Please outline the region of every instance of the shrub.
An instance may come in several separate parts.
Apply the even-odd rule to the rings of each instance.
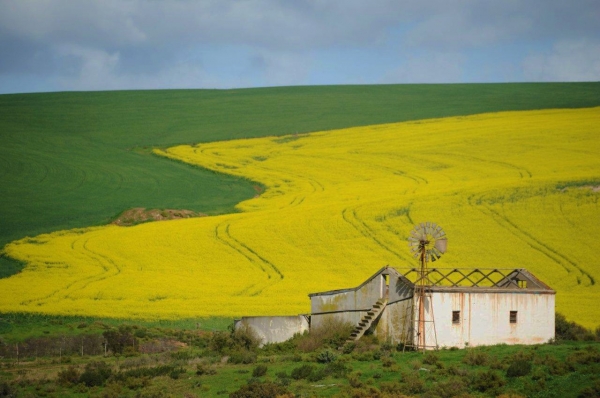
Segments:
[[[600,380],[597,380],[592,386],[583,388],[578,395],[579,398],[592,398],[599,397],[600,395]]]
[[[567,321],[566,317],[562,314],[556,313],[555,316],[555,334],[556,340],[590,341],[595,340],[600,336],[595,336],[591,331],[576,323],[571,321]]]
[[[462,379],[458,377],[452,377],[446,380],[435,384],[430,391],[432,395],[442,398],[449,398],[462,395],[466,392],[467,388],[466,382]]]
[[[305,364],[293,369],[291,373],[291,377],[296,380],[304,379],[308,378],[315,368],[314,365],[309,364]]]
[[[585,351],[578,351],[570,355],[566,360],[567,365],[574,369],[575,365],[579,364],[586,365],[594,363],[600,363],[600,353],[594,349],[590,349]]]
[[[224,353],[226,349],[231,345],[230,339],[230,335],[228,333],[219,331],[213,333],[209,341],[209,348],[213,351],[220,353]]]
[[[418,394],[424,391],[424,383],[416,373],[405,373],[402,378],[402,383],[405,390],[406,391],[412,394]]]
[[[494,391],[500,389],[505,383],[505,381],[500,374],[492,370],[476,372],[472,378],[471,387],[476,390],[482,392]]]
[[[137,339],[133,336],[131,327],[126,325],[120,325],[117,329],[113,328],[105,331],[102,334],[106,341],[108,349],[115,354],[122,354],[126,347],[130,347],[130,351],[131,350],[135,351],[139,346],[137,343]]]
[[[112,375],[113,379],[117,381],[123,381],[129,378],[135,378],[146,377],[151,378],[164,375],[167,375],[171,373],[176,369],[175,366],[167,365],[163,365],[161,366],[152,367],[144,368],[138,368],[120,372]]]
[[[365,384],[360,380],[360,376],[363,374],[360,372],[352,372],[348,377],[348,381],[351,387],[356,388],[360,388]]]
[[[285,387],[275,383],[271,382],[253,382],[245,385],[241,387],[236,391],[230,394],[230,398],[274,398],[290,393]]]
[[[326,350],[320,352],[317,356],[316,360],[320,363],[329,363],[335,361],[336,357],[336,356],[330,349],[326,349]]]
[[[103,361],[92,361],[86,365],[84,371],[79,378],[79,382],[84,384],[89,387],[102,386],[111,375],[113,370]]]
[[[531,362],[524,360],[518,359],[520,360],[514,360],[509,366],[506,372],[506,377],[519,377],[528,375],[531,372],[532,366]]]
[[[463,358],[463,362],[470,365],[474,366],[478,366],[485,365],[488,361],[488,354],[482,351],[478,350],[471,349],[467,350],[467,354]]]
[[[383,359],[382,357],[382,366],[388,368],[392,366],[395,362],[392,358],[388,357],[384,357]]]
[[[349,373],[350,373],[352,369],[347,365],[344,363],[340,361],[336,361],[328,364],[327,364],[325,368],[326,374],[330,375],[331,377],[335,377],[339,378],[344,377]]]
[[[356,347],[356,343],[352,342],[351,342],[344,344],[342,351],[345,354],[350,354]]]
[[[255,367],[252,373],[252,376],[255,377],[261,377],[267,374],[267,366],[265,365],[259,365]]]
[[[246,350],[252,350],[256,348],[260,345],[261,340],[260,339],[253,330],[253,329],[245,325],[244,325],[234,330],[231,334],[231,338],[234,347],[238,347],[242,348]]]
[[[302,336],[298,339],[297,346],[299,350],[306,352],[312,352],[326,346],[334,348],[342,346],[353,330],[354,326],[350,323],[330,318],[324,321],[323,324],[318,327],[311,328],[310,332]]]
[[[231,354],[228,360],[229,363],[238,364],[248,364],[255,363],[258,356],[254,353],[249,351],[244,350],[242,351],[238,351]]]
[[[17,396],[17,392],[15,388],[7,383],[7,382],[2,381],[4,382],[0,382],[0,397],[10,397]]]
[[[468,375],[469,373],[468,369],[461,368],[454,364],[452,364],[447,368],[446,373],[449,375],[454,376],[458,376],[463,377]]]
[[[180,375],[185,373],[186,372],[184,368],[175,368],[169,373],[169,377],[174,380],[179,379]]]
[[[423,363],[426,364],[430,365],[434,365],[439,362],[439,357],[436,353],[432,351],[428,351],[425,355],[423,359]]]
[[[316,369],[311,372],[307,378],[308,381],[312,382],[316,382],[321,380],[325,378],[327,374],[324,368],[319,368],[321,369]]]
[[[57,383],[62,386],[70,386],[78,383],[81,374],[76,366],[72,365],[58,372],[57,377]]]
[[[217,373],[216,370],[203,364],[197,364],[196,367],[196,374],[200,376],[201,375],[214,375]]]
[[[390,395],[396,396],[401,394],[403,391],[403,386],[399,383],[395,381],[390,381],[392,382],[381,382],[380,387],[381,392],[386,393]]]

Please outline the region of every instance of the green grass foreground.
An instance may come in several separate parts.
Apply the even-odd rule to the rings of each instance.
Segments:
[[[0,247],[12,240],[52,231],[107,223],[124,210],[135,207],[194,210],[211,215],[232,212],[236,203],[255,195],[257,187],[251,182],[152,156],[149,149],[180,144],[307,132],[354,126],[497,111],[600,106],[600,83],[547,83],[541,84],[483,84],[290,87],[230,90],[182,90],[59,93],[0,95],[0,171],[2,190],[0,197]],[[0,255],[0,277],[6,277],[20,270],[23,266]]]
[[[534,346],[504,345],[471,348],[460,350],[452,348],[429,352],[403,352],[401,347],[378,341],[374,336],[365,336],[359,341],[340,350],[335,349],[344,338],[346,330],[339,325],[332,325],[328,330],[296,337],[291,341],[258,348],[251,334],[243,330],[232,332],[208,332],[197,330],[181,330],[158,327],[126,326],[115,328],[105,325],[104,340],[95,341],[102,344],[108,341],[108,350],[105,354],[101,346],[90,352],[90,340],[81,339],[65,340],[36,339],[37,345],[21,345],[18,356],[16,344],[0,344],[0,396],[29,397],[244,397],[395,397],[416,396],[439,397],[596,397],[600,392],[600,343],[592,341],[568,341]],[[42,350],[53,345],[50,352]]]

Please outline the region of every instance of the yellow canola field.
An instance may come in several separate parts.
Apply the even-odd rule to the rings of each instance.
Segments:
[[[217,171],[247,178],[266,186],[264,194],[238,204],[239,213],[210,217],[150,223],[131,227],[110,226],[58,232],[13,242],[4,248],[5,253],[29,264],[22,273],[0,281],[0,311],[20,311],[136,318],[261,315],[309,313],[308,293],[356,286],[384,265],[409,268],[418,265],[410,256],[406,239],[415,222],[432,221],[442,225],[449,238],[449,250],[435,265],[439,267],[527,268],[557,291],[557,310],[590,328],[600,325],[600,312],[596,303],[600,298],[600,210],[598,206],[600,178],[600,108],[498,113],[353,128],[328,132],[179,146],[155,153]]]

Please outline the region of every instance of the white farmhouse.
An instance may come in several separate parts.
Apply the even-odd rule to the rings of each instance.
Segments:
[[[311,328],[320,326],[329,319],[344,320],[357,326],[350,340],[359,338],[365,333],[373,333],[383,340],[419,348],[454,347],[500,344],[540,344],[554,338],[555,322],[555,291],[524,269],[505,270],[495,269],[477,269],[469,270],[432,268],[427,270],[423,281],[419,270],[411,269],[401,272],[391,267],[384,267],[356,288],[309,294],[311,305]],[[415,293],[421,281],[425,291],[422,315],[419,319],[420,296]]]
[[[358,287],[309,294],[311,302],[311,314],[294,317],[246,317],[236,322],[236,327],[246,326],[252,328],[264,343],[284,341],[309,329],[324,327],[331,321],[348,322],[356,326],[348,341],[356,340],[365,334],[375,334],[381,340],[418,349],[433,349],[441,347],[459,347],[500,344],[539,344],[553,339],[555,335],[555,291],[524,269],[473,269],[469,270],[429,268],[424,275],[417,269],[397,270],[386,265]],[[423,290],[425,294],[419,294],[419,289]]]

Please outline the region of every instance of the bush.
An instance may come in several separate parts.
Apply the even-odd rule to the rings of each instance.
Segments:
[[[350,373],[352,369],[347,365],[344,363],[340,361],[336,361],[330,363],[326,365],[325,370],[326,374],[332,377],[334,377],[339,378],[344,377],[349,373]]]
[[[74,366],[72,365],[58,372],[57,377],[57,382],[59,385],[67,387],[78,383],[81,375],[80,371]]]
[[[592,386],[582,389],[578,395],[579,398],[588,398],[599,397],[600,395],[600,380],[597,380]]]
[[[324,368],[319,368],[321,369],[316,369],[314,370],[308,375],[307,380],[311,382],[316,382],[321,380],[325,378],[327,374]]]
[[[196,374],[200,376],[203,375],[214,375],[217,373],[215,369],[209,367],[203,364],[197,364],[196,367]]]
[[[234,347],[238,347],[247,350],[252,350],[256,348],[260,345],[261,340],[251,328],[244,325],[234,330],[231,334],[231,338]]]
[[[423,359],[423,363],[426,364],[430,365],[434,365],[439,362],[439,357],[436,352],[428,351],[425,355]]]
[[[79,382],[84,384],[88,387],[101,386],[105,383],[112,374],[112,369],[103,361],[92,361],[86,365],[84,371],[79,378]]]
[[[595,336],[591,331],[576,323],[571,321],[567,321],[566,317],[562,314],[556,313],[555,316],[555,336],[558,341],[564,340],[569,341],[589,341],[596,340],[599,336]]]
[[[594,349],[590,349],[585,351],[578,351],[570,355],[566,360],[567,365],[573,369],[575,369],[576,364],[585,365],[596,363],[600,363],[600,353]]]
[[[464,380],[458,377],[453,377],[444,381],[434,384],[433,388],[430,390],[432,395],[442,398],[449,398],[463,395],[467,389],[467,385]]]
[[[243,350],[245,351],[238,351],[231,354],[228,360],[229,363],[236,364],[248,364],[255,363],[257,358],[256,354],[252,352]]]
[[[305,364],[301,366],[293,369],[291,373],[291,377],[296,380],[304,379],[308,378],[315,368],[314,365],[309,364]]]
[[[168,375],[176,370],[175,366],[167,365],[160,366],[145,368],[138,368],[120,372],[112,375],[113,379],[117,381],[124,381],[130,378],[140,378],[144,377],[153,378],[159,376]]]
[[[320,363],[329,363],[335,361],[336,357],[336,356],[331,350],[327,349],[325,350],[320,352],[317,356],[316,360]]]
[[[0,397],[10,397],[17,396],[17,392],[15,388],[8,384],[9,383],[2,381],[4,382],[0,382]]]
[[[180,375],[186,372],[185,371],[183,368],[177,368],[179,369],[175,369],[170,372],[169,375],[170,378],[175,380],[179,379]]]
[[[310,332],[302,336],[298,339],[297,346],[299,350],[306,352],[313,352],[325,346],[336,348],[341,347],[350,335],[354,327],[351,323],[344,322],[331,318],[323,322],[323,324],[318,327],[311,328]]]
[[[405,373],[402,378],[402,383],[405,390],[406,391],[412,394],[418,394],[424,391],[424,383],[416,373]]]
[[[230,398],[274,398],[290,393],[285,387],[275,383],[271,382],[255,382],[253,383],[247,384],[241,387],[236,391],[230,394]]]
[[[528,375],[531,372],[532,366],[531,362],[524,360],[514,360],[509,366],[506,372],[506,377],[520,377]]]
[[[505,383],[505,381],[500,374],[493,370],[484,371],[475,373],[472,379],[471,386],[474,389],[481,392],[486,392],[490,391],[493,392],[500,389]]]
[[[356,388],[360,388],[364,385],[362,381],[360,380],[360,376],[363,374],[360,372],[352,372],[348,377],[348,381],[351,387]]]
[[[104,331],[102,334],[106,341],[108,349],[115,354],[122,354],[127,346],[131,351],[135,351],[139,345],[137,344],[137,340],[133,335],[131,326],[124,325],[120,325],[116,330],[115,328]]]
[[[345,354],[350,354],[356,347],[356,343],[352,342],[351,342],[344,344],[342,351]]]
[[[484,352],[479,350],[469,349],[466,354],[463,358],[463,362],[472,366],[480,366],[485,365],[488,361],[488,354]]]
[[[380,387],[381,392],[386,393],[390,395],[396,396],[400,395],[403,391],[403,387],[400,383],[393,381],[389,382],[381,382]]]
[[[259,365],[255,367],[252,373],[252,376],[255,377],[261,377],[267,374],[267,366],[265,365]]]

